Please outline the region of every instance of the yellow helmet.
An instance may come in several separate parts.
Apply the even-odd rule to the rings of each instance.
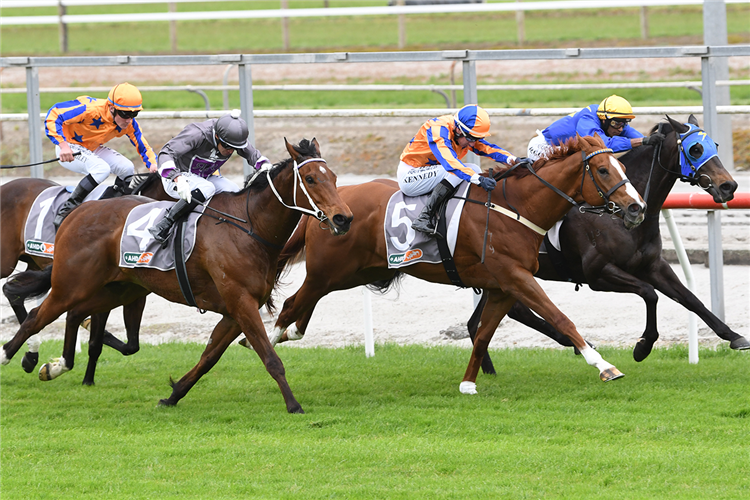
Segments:
[[[626,119],[631,119],[635,118],[631,105],[626,99],[616,95],[611,95],[603,100],[599,105],[597,111],[598,117],[602,120],[621,118]]]
[[[484,138],[490,136],[490,119],[488,113],[482,108],[475,104],[471,104],[463,107],[458,111],[454,117],[454,121],[463,133],[475,138]]]
[[[126,82],[125,83],[119,84],[113,87],[108,94],[108,102],[115,107],[115,109],[126,111],[139,111],[143,109],[142,104],[142,97],[140,91],[133,85]]]

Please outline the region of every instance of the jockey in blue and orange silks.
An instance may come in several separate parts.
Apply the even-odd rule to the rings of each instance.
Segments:
[[[128,83],[121,83],[111,89],[106,100],[82,95],[74,100],[57,103],[48,111],[45,122],[45,130],[48,137],[55,145],[60,164],[69,170],[86,175],[75,188],[69,198],[60,208],[54,220],[56,229],[73,209],[80,205],[89,193],[112,173],[116,174],[115,186],[121,193],[128,194],[130,181],[134,173],[134,165],[128,158],[103,145],[114,138],[126,135],[137,149],[146,167],[153,173],[157,168],[156,155],[146,140],[138,123],[135,118],[142,109],[142,96],[136,87]]]
[[[414,230],[436,235],[436,230],[432,219],[441,203],[452,194],[457,186],[464,181],[479,185],[488,191],[495,189],[496,183],[494,179],[477,175],[482,171],[478,165],[466,164],[461,161],[469,151],[512,166],[518,159],[509,152],[485,140],[490,134],[490,121],[488,113],[477,105],[471,104],[463,107],[454,115],[446,115],[431,119],[423,125],[415,136],[407,145],[401,155],[397,175],[400,190],[407,196],[416,196],[432,192],[424,208],[412,225]]]

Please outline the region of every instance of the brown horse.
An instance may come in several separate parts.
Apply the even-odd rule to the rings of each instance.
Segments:
[[[521,299],[543,317],[567,335],[575,345],[586,353],[588,363],[598,366],[602,380],[618,379],[622,374],[587,345],[570,320],[555,307],[532,276],[537,268],[537,254],[543,235],[512,217],[494,214],[488,219],[485,202],[488,194],[473,184],[467,197],[481,202],[466,204],[461,219],[454,256],[455,265],[465,286],[490,290],[490,303],[485,311],[469,365],[460,388],[461,392],[474,393],[478,368],[497,325],[515,301]],[[343,199],[352,207],[358,222],[346,237],[334,239],[313,231],[315,221],[309,220],[300,226],[287,244],[279,263],[279,273],[305,249],[307,276],[300,290],[286,301],[271,335],[272,342],[282,339],[288,327],[293,337],[303,335],[317,302],[329,292],[370,284],[386,289],[401,272],[435,283],[450,283],[445,268],[439,264],[417,263],[397,270],[388,268],[383,227],[387,201],[398,188],[392,181],[375,181],[355,186],[343,187],[340,191]],[[515,207],[520,215],[543,229],[549,229],[571,207],[563,193],[578,202],[598,203],[605,191],[620,186],[610,194],[609,204],[618,206],[627,226],[634,226],[642,221],[646,205],[632,186],[626,183],[624,170],[599,138],[577,137],[563,147],[547,162],[537,162],[533,167],[538,170],[536,177],[525,170],[515,170],[492,192],[492,204],[504,207]],[[486,229],[489,242],[486,261],[482,264],[483,244]],[[546,183],[557,188],[560,194],[547,187]]]
[[[229,215],[214,218],[207,212],[199,219],[194,249],[187,263],[187,273],[198,307],[224,315],[213,331],[207,346],[198,364],[175,384],[170,398],[159,401],[164,405],[175,405],[206,372],[210,370],[233,340],[243,332],[280,388],[289,412],[301,413],[302,409],[289,388],[282,363],[269,342],[258,309],[269,300],[274,285],[278,257],[283,246],[299,221],[302,212],[314,215],[332,234],[344,234],[349,230],[352,217],[350,209],[341,199],[336,188],[336,177],[321,157],[317,141],[302,140],[299,146],[286,145],[291,158],[258,175],[239,193],[219,193],[211,199],[209,208]],[[50,271],[22,273],[10,284],[22,289],[25,282],[38,288],[52,285],[50,293],[41,306],[31,311],[14,338],[0,349],[0,362],[7,363],[23,342],[63,313],[68,312],[63,357],[42,367],[39,374],[42,380],[53,379],[74,366],[76,322],[89,314],[107,311],[154,292],[174,302],[186,303],[173,270],[167,272],[143,268],[119,268],[119,243],[127,215],[133,207],[147,201],[133,197],[120,199],[87,203],[75,210],[62,224],[57,236],[55,262]],[[82,269],[86,269],[87,280],[77,279]],[[80,248],[79,241],[87,241],[85,248]],[[229,217],[248,219],[232,222]]]
[[[0,279],[7,278],[15,269],[19,262],[25,262],[28,270],[39,270],[46,267],[52,263],[53,259],[26,253],[24,241],[24,229],[31,206],[35,199],[45,190],[59,185],[49,180],[33,178],[20,178],[0,186],[0,220],[2,220],[2,231],[0,231]],[[138,330],[146,297],[125,307],[123,312],[129,341],[124,343],[105,330],[103,343],[114,348],[126,356],[138,352]],[[136,174],[134,181],[133,194],[137,194],[158,200],[167,201],[171,199],[164,191],[157,173],[151,174]],[[38,362],[38,341],[32,342],[33,338],[29,343],[33,351],[27,351],[22,360],[22,367],[29,374]],[[23,299],[19,297],[6,295],[20,325],[25,320],[27,313]],[[104,192],[103,197],[112,197],[111,187]]]

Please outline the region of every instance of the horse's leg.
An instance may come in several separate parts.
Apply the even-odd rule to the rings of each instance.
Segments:
[[[94,379],[96,367],[99,358],[101,354],[103,345],[102,340],[105,333],[105,327],[109,312],[91,315],[89,344],[88,351],[89,357],[85,374],[82,383],[84,385],[90,386],[94,385]]]
[[[127,337],[127,343],[124,343],[106,330],[104,331],[103,344],[113,348],[124,355],[128,356],[139,352],[139,332],[147,296],[143,296],[130,303],[123,306],[123,316]]]
[[[745,350],[750,349],[750,343],[747,339],[730,328],[709,310],[705,306],[693,293],[682,284],[668,263],[661,258],[653,272],[649,276],[650,281],[658,290],[696,314],[722,339],[730,342],[730,348],[737,350]]]
[[[476,394],[476,380],[480,366],[483,364],[483,360],[487,355],[488,346],[500,322],[515,301],[513,297],[500,290],[485,290],[483,294],[485,306],[481,312],[481,319],[473,345],[472,353],[463,379],[459,387],[460,392],[464,394]]]
[[[66,311],[67,303],[55,301],[48,298],[39,306],[31,310],[14,337],[0,348],[0,364],[4,365],[9,363],[13,356],[17,353],[20,348],[31,336],[36,334]]]
[[[588,364],[597,367],[600,372],[600,379],[606,382],[624,376],[616,367],[605,361],[597,351],[587,345],[571,320],[566,316],[554,305],[529,271],[521,267],[506,269],[507,275],[499,282],[503,283],[503,289],[521,301],[550,324],[554,328],[568,337],[581,353]]]
[[[545,321],[536,315],[526,306],[518,300],[511,308],[508,313],[508,317],[542,333],[559,344],[566,347],[574,347],[570,339],[553,328]]]
[[[642,298],[646,306],[646,325],[643,333],[634,347],[633,356],[637,362],[644,360],[650,353],[659,336],[657,325],[657,310],[658,296],[653,286],[619,268],[614,263],[609,263],[602,268],[596,277],[586,277],[591,290],[636,294]]]
[[[50,381],[73,369],[75,358],[75,346],[80,324],[89,314],[80,310],[73,309],[69,311],[66,318],[65,337],[62,357],[56,358],[52,361],[41,366],[39,372],[39,379],[43,381]]]
[[[484,289],[480,300],[467,323],[467,327],[470,338],[473,344],[483,311],[488,299],[488,291]],[[488,352],[482,359],[482,370],[484,374],[495,375],[496,371]]]

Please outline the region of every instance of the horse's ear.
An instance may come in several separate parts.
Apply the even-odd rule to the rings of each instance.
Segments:
[[[693,114],[690,114],[689,118],[688,119],[688,123],[690,123],[696,126],[699,126],[697,119]]]
[[[667,119],[672,126],[675,131],[679,133],[682,133],[687,132],[688,128],[685,124],[679,122],[671,118],[670,116],[666,115]],[[690,116],[694,119],[692,115]],[[697,126],[697,121],[696,124]]]
[[[299,154],[287,140],[286,137],[284,139],[286,148],[290,155],[292,159],[296,161],[299,155]]]
[[[322,157],[321,154],[319,144],[315,137],[312,138],[311,143],[314,148],[316,152],[318,157]]]

